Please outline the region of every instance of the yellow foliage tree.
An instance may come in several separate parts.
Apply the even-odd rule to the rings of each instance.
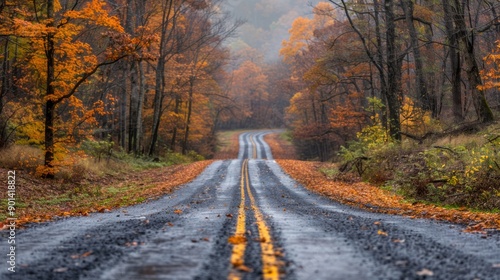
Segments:
[[[38,98],[43,106],[37,106],[43,113],[35,111],[35,115],[43,115],[44,139],[39,141],[44,143],[45,153],[44,166],[39,168],[38,172],[47,177],[52,177],[57,169],[58,163],[64,157],[68,143],[73,142],[74,138],[81,133],[81,128],[86,125],[96,125],[95,115],[104,113],[102,101],[95,102],[90,108],[86,108],[83,101],[75,95],[82,86],[91,82],[89,78],[98,71],[100,67],[113,63],[126,56],[130,50],[131,42],[129,38],[123,35],[123,30],[118,19],[109,15],[102,0],[92,0],[83,5],[76,8],[65,10],[57,0],[48,0],[47,5],[43,7],[30,6],[23,7],[29,16],[25,17],[19,17],[13,20],[14,36],[28,39],[26,46],[28,54],[25,61],[25,71],[30,75],[21,82],[34,98]],[[59,108],[64,108],[65,117],[57,113]]]
[[[484,81],[484,85],[479,87],[479,90],[483,90],[495,88],[500,88],[500,41],[497,41],[497,47],[495,51],[484,58],[484,61],[491,67],[488,69],[481,72]]]

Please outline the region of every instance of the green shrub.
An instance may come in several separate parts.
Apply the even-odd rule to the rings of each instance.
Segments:
[[[433,146],[400,162],[397,174],[388,184],[405,195],[417,199],[436,203],[471,207],[481,209],[491,210],[500,208],[500,155],[499,151],[500,143],[498,136],[486,135],[487,140],[483,143],[471,142],[456,146]]]
[[[480,209],[491,210],[500,209],[500,132],[486,132],[482,137],[461,135],[461,141],[449,141],[450,144],[443,144],[443,140],[438,140],[439,145],[423,144],[418,145],[405,140],[400,143],[390,140],[382,126],[377,124],[364,128],[357,136],[357,141],[350,142],[347,147],[342,147],[339,154],[344,161],[339,171],[355,173],[364,180],[384,187],[411,199],[449,205],[464,206]]]

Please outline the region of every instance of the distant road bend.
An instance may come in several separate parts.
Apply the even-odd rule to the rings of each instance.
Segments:
[[[106,213],[97,213],[87,217],[68,218],[54,222],[31,226],[27,229],[18,232],[18,272],[8,273],[6,264],[0,274],[0,279],[211,279],[500,279],[500,236],[496,233],[484,236],[462,232],[463,226],[397,216],[371,213],[342,205],[308,191],[284,173],[274,160],[269,147],[262,137],[270,131],[241,133],[239,159],[214,162],[191,183],[160,199]],[[8,242],[1,242],[1,256],[6,256]]]

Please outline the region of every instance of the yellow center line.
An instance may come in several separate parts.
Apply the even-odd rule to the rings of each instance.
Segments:
[[[247,163],[246,167],[245,172],[247,192],[250,198],[251,206],[254,211],[260,237],[261,241],[261,246],[263,269],[263,278],[267,280],[275,280],[279,279],[279,272],[278,263],[276,257],[276,253],[274,247],[272,243],[270,231],[265,222],[262,214],[258,208],[255,201],[254,197],[251,192],[250,187],[248,165]]]
[[[244,265],[244,255],[246,247],[245,226],[246,217],[245,210],[245,173],[244,171],[247,163],[247,159],[242,164],[240,185],[241,201],[239,207],[235,234],[232,238],[233,248],[231,258],[231,264],[236,268],[240,267]],[[234,279],[232,280],[240,279],[239,275],[232,272],[229,275],[228,279]]]
[[[250,206],[254,213],[258,230],[259,232],[263,267],[262,269],[263,279],[270,280],[279,280],[279,267],[271,237],[270,230],[267,226],[263,217],[263,215],[257,206],[255,199],[251,191],[250,186],[248,163],[248,159],[245,159],[242,164],[240,185],[241,201],[239,207],[235,235],[231,237],[229,241],[233,244],[233,248],[231,258],[231,263],[233,267],[241,271],[249,271],[249,268],[244,265],[244,256],[247,243],[245,235],[245,222],[246,218],[245,209],[245,187],[250,201]],[[241,279],[241,275],[237,272],[233,270],[228,274],[228,279],[235,280]]]
[[[253,138],[253,135],[251,135],[250,138],[250,140],[252,144],[252,150],[253,150],[252,154],[252,158],[256,159],[257,157],[257,153],[256,144]]]

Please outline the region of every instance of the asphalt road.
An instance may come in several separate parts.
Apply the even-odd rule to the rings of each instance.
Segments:
[[[160,199],[106,213],[98,213],[85,217],[67,218],[48,223],[32,225],[16,234],[16,272],[7,272],[9,247],[7,243],[8,232],[3,232],[0,247],[0,279],[118,279],[337,279],[500,279],[500,234],[494,231],[486,235],[463,233],[463,226],[424,220],[410,219],[398,216],[371,213],[338,204],[308,191],[286,175],[274,161],[269,147],[262,138],[266,132],[250,132],[241,134],[239,159],[218,161],[211,165],[191,183]]]

